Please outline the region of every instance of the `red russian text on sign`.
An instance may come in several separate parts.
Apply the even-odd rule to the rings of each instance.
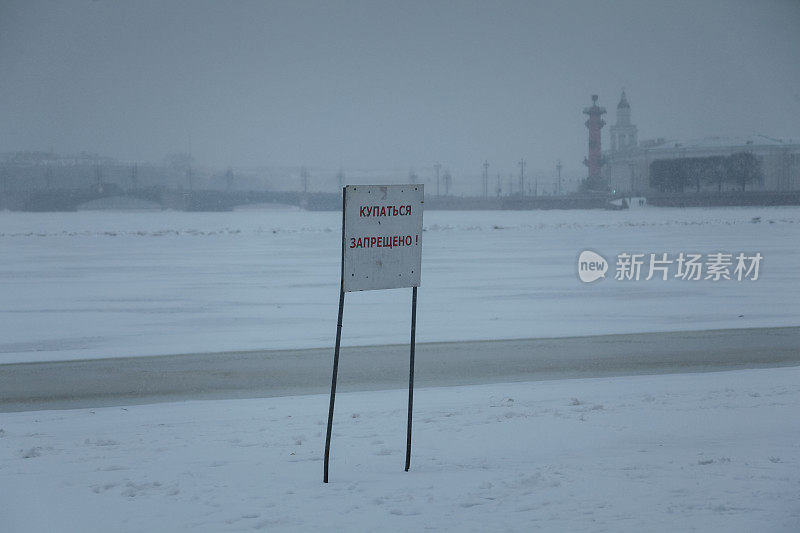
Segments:
[[[346,292],[356,291],[420,286],[422,220],[424,197],[423,185],[406,185],[355,185],[345,187],[343,286]]]
[[[393,205],[385,206],[373,205],[375,206],[361,206],[359,212],[359,217],[373,217],[410,216],[412,208],[411,205],[402,205],[398,207]]]

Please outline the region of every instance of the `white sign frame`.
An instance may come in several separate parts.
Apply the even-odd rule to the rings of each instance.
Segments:
[[[342,288],[346,292],[413,287],[419,287],[421,282],[421,266],[424,196],[424,184],[405,184],[401,185],[349,185],[344,188],[343,243],[342,264]]]

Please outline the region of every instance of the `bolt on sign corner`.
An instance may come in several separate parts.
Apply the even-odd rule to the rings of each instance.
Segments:
[[[422,225],[424,198],[424,186],[417,184],[404,185],[347,185],[344,190],[343,262],[342,266],[343,290],[347,292],[407,287],[419,287],[421,278]]]

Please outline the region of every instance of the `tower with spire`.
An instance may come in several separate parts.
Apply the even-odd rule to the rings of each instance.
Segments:
[[[630,151],[638,146],[638,134],[637,127],[631,123],[631,110],[625,92],[623,88],[620,100],[617,106],[616,117],[616,124],[610,126],[611,148],[611,153]]]

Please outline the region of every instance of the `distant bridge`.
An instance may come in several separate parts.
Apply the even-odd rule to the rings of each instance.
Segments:
[[[182,190],[157,187],[124,190],[115,184],[104,184],[100,187],[80,189],[44,189],[24,191],[0,191],[0,210],[43,212],[48,211],[75,211],[85,204],[105,199],[127,198],[147,201],[162,208],[183,211],[230,211],[239,206],[258,204],[278,204],[298,206],[312,211],[339,211],[342,205],[341,194],[332,193],[289,191],[235,191],[213,190]],[[610,204],[610,197],[603,194],[573,194],[561,196],[523,196],[485,197],[426,196],[426,210],[521,210],[544,209],[607,209],[622,208]],[[689,207],[694,206],[800,205],[800,191],[766,192],[748,192],[651,195],[646,200],[648,205]]]
[[[98,200],[122,197],[147,201],[167,209],[186,211],[229,211],[238,206],[266,203],[282,204],[299,206],[311,210],[341,210],[341,196],[333,193],[306,193],[295,191],[233,191],[211,190],[183,190],[167,189],[158,187],[123,190],[115,184],[103,184],[102,186],[84,189],[56,189],[0,192],[0,209],[40,212],[53,211],[75,211],[84,204]]]

